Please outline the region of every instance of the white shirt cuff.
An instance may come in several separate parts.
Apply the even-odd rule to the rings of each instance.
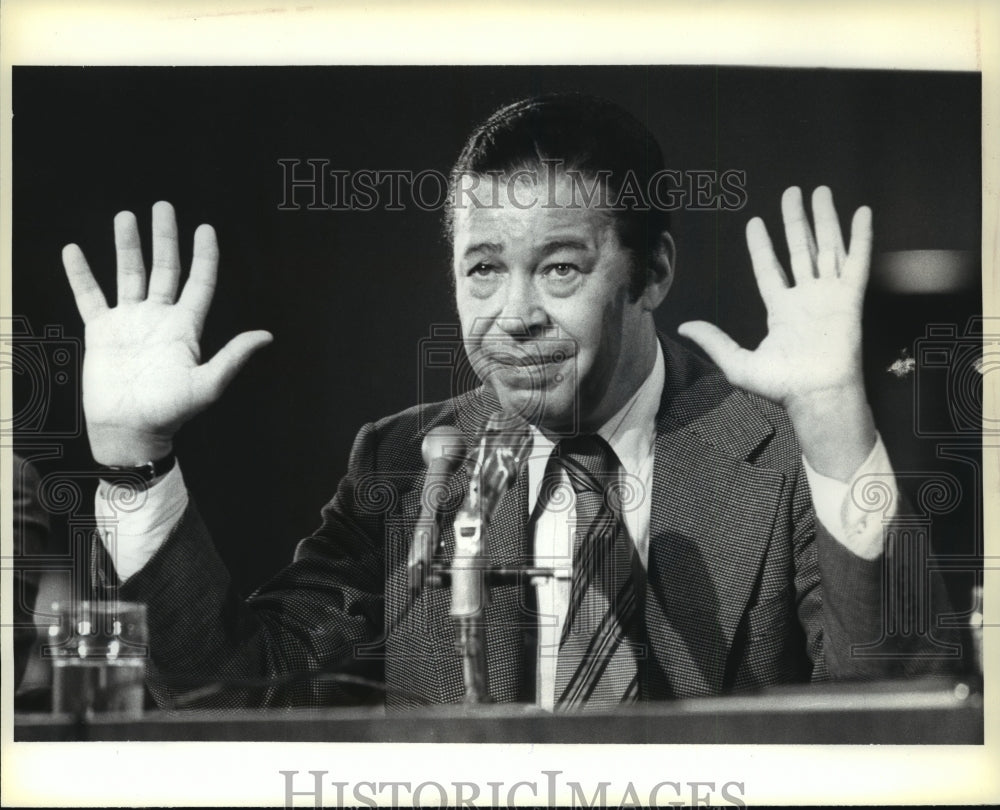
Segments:
[[[815,471],[803,456],[803,462],[817,518],[833,537],[851,551],[866,560],[875,560],[883,551],[883,525],[894,518],[898,509],[898,491],[893,470],[881,437],[876,434],[876,441],[871,453],[847,483],[821,475]],[[876,499],[858,497],[865,487],[876,482],[879,488]]]
[[[101,538],[112,560],[120,580],[124,581],[140,570],[150,560],[165,541],[187,507],[188,494],[178,461],[168,474],[146,490],[137,493],[100,481],[95,498],[95,517]]]

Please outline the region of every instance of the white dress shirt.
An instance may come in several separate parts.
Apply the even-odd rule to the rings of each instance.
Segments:
[[[651,492],[655,443],[655,425],[665,378],[665,360],[659,344],[653,370],[633,396],[598,432],[614,450],[622,466],[627,484],[637,495],[623,505],[623,518],[644,568],[648,560],[651,499],[645,495]],[[179,463],[148,491],[142,508],[119,509],[108,498],[108,487],[103,481],[97,489],[95,508],[97,523],[120,578],[125,580],[140,570],[155,554],[185,510],[189,498]],[[572,488],[567,482],[564,492],[571,500],[570,508],[547,509],[534,517],[536,566],[556,568],[563,576],[536,583],[539,624],[538,632],[537,693],[540,707],[553,709],[555,673],[559,639],[569,600],[572,541],[575,519]],[[873,474],[895,487],[891,465],[880,436],[869,456],[847,484],[821,475],[804,463],[817,518],[835,539],[863,558],[873,560],[882,552],[882,520],[894,516],[897,501],[894,490],[889,511],[875,515],[861,509],[849,495],[857,480]],[[535,512],[538,493],[554,443],[533,427],[533,446],[528,461],[528,514]],[[115,543],[111,543],[106,526],[114,526]]]

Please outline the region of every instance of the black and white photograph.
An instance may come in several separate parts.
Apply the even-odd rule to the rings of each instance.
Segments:
[[[4,447],[4,684],[10,750],[159,750],[158,744],[203,744],[229,758],[245,744],[316,744],[312,756],[261,756],[273,792],[259,802],[308,806],[752,804],[759,801],[752,770],[646,769],[644,757],[672,745],[696,762],[717,746],[746,746],[792,758],[802,751],[984,750],[989,520],[995,429],[987,397],[1000,329],[984,278],[995,269],[984,212],[984,75],[982,70],[728,63],[707,48],[700,64],[627,59],[615,60],[408,61],[215,63],[9,62],[9,260],[0,332],[5,380]],[[394,743],[402,775],[338,770],[334,749],[361,757]],[[549,750],[616,760],[607,773],[555,769],[541,752]],[[487,748],[516,751],[518,778],[489,777]],[[479,752],[479,776],[450,774],[442,758]]]

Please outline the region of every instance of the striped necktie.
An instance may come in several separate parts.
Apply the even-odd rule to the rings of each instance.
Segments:
[[[558,462],[569,476],[576,497],[576,516],[570,600],[560,642],[555,681],[555,704],[558,709],[608,709],[623,703],[635,702],[639,694],[640,625],[634,564],[634,545],[622,520],[620,507],[621,465],[608,443],[596,435],[562,440],[555,452]]]

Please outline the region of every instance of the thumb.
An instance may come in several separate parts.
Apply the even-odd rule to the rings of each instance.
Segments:
[[[751,354],[715,325],[704,321],[692,321],[681,324],[678,328],[678,334],[695,342],[723,372],[732,385],[742,386],[744,373],[746,368],[746,355]]]
[[[252,354],[273,341],[273,335],[267,331],[259,330],[239,334],[228,342],[211,360],[196,369],[194,373],[195,397],[206,405],[218,399],[232,380],[247,362]]]

